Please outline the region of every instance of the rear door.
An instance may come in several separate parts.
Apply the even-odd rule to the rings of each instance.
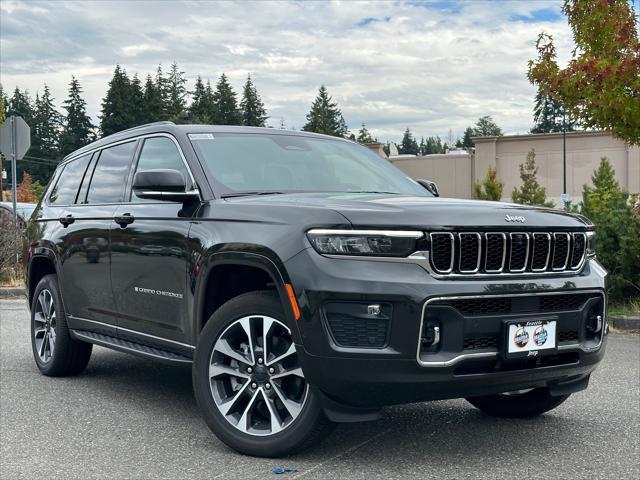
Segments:
[[[112,255],[111,273],[113,289],[119,313],[119,336],[131,340],[157,344],[164,348],[173,345],[182,348],[179,344],[186,341],[186,314],[185,301],[188,254],[187,241],[193,211],[185,209],[182,203],[140,199],[129,189],[125,202],[118,207],[111,227]],[[179,146],[172,136],[164,135],[155,135],[143,139],[135,169],[129,180],[130,185],[136,172],[154,169],[175,169],[183,174],[188,184],[193,181]]]

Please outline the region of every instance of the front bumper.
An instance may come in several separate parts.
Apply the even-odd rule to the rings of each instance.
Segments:
[[[298,323],[299,350],[305,375],[312,384],[333,400],[355,406],[370,407],[427,400],[476,396],[542,386],[552,386],[584,379],[594,370],[604,354],[606,324],[599,333],[586,334],[583,321],[599,298],[604,319],[604,282],[606,273],[595,260],[589,261],[581,271],[571,276],[558,276],[482,279],[436,279],[419,266],[411,264],[324,258],[309,248],[289,260],[286,266],[299,300],[302,316]],[[525,303],[556,294],[592,296],[592,300],[566,310],[544,312],[545,316],[555,319],[564,335],[557,351],[541,357],[512,360],[504,359],[500,342],[501,326],[506,320],[520,320],[540,317],[542,313],[534,308],[468,315],[435,301],[456,298],[522,298]],[[327,305],[351,304],[381,305],[388,322],[385,340],[375,347],[346,345],[338,340],[327,319]],[[425,320],[435,320],[442,329],[441,344],[431,351],[421,348]],[[468,341],[475,336],[486,339],[494,336],[496,341],[487,343]]]

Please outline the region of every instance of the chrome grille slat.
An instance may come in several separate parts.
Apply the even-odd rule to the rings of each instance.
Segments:
[[[429,258],[432,270],[439,275],[457,274],[473,276],[475,274],[547,274],[577,271],[584,265],[586,258],[586,232],[545,232],[533,231],[504,232],[442,231],[427,233],[431,243]]]

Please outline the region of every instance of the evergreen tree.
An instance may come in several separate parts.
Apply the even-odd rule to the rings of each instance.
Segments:
[[[86,112],[86,101],[81,97],[82,89],[78,80],[73,76],[68,91],[69,95],[63,104],[63,108],[66,112],[59,143],[60,156],[63,157],[93,141],[95,127]]]
[[[131,107],[132,95],[132,89],[131,82],[124,69],[117,65],[114,71],[114,75],[109,83],[109,87],[102,103],[102,110],[100,127],[103,137],[131,127],[136,126],[136,117]]]
[[[490,166],[482,182],[476,180],[474,184],[474,198],[481,200],[501,201],[504,184],[502,181],[498,179],[496,169]]]
[[[192,93],[192,101],[188,110],[188,118],[191,123],[207,123],[207,109],[206,100],[207,93],[205,85],[200,75],[196,80],[194,90]]]
[[[243,96],[240,105],[243,125],[248,126],[264,127],[266,124],[267,117],[264,105],[249,74],[243,90]]]
[[[23,180],[17,185],[16,194],[16,198],[17,202],[35,203],[37,200],[36,192],[35,194],[33,187],[32,177],[28,172],[24,172],[22,176]]]
[[[168,80],[163,73],[162,66],[158,65],[156,72],[155,83],[157,94],[159,98],[159,102],[160,106],[159,113],[156,121],[168,120],[169,102]]]
[[[134,120],[134,125],[141,125],[147,123],[146,119],[147,115],[146,108],[144,101],[144,94],[141,82],[136,72],[131,82],[131,87],[130,96],[131,94],[130,106]]]
[[[149,123],[159,121],[163,118],[163,102],[162,93],[158,86],[157,81],[152,78],[150,74],[146,78],[143,94],[144,108],[144,123]]]
[[[326,88],[323,84],[319,90],[318,94],[311,107],[310,111],[307,115],[307,123],[303,126],[303,130],[312,132],[341,137],[345,137],[348,133],[347,125],[339,108],[336,102],[332,102],[332,97],[330,97]]]
[[[34,114],[30,125],[31,129],[31,146],[29,150],[29,155],[41,159],[52,160],[57,161],[59,157],[59,138],[62,120],[60,113],[55,109],[48,85],[45,84],[42,96],[36,95]],[[33,178],[33,179],[42,183],[47,183],[54,170],[53,166],[37,163],[28,166],[28,170]]]
[[[1,82],[0,85],[0,125],[4,122],[7,116],[7,111],[9,107],[9,100],[4,91]]]
[[[520,189],[514,188],[512,195],[512,201],[515,203],[548,207],[553,207],[554,203],[546,200],[546,189],[539,185],[536,177],[538,170],[535,163],[535,151],[532,149],[527,155],[526,163],[520,165],[520,177],[522,181],[522,185]]]
[[[474,136],[502,136],[503,134],[501,129],[494,121],[491,116],[484,116],[479,118],[472,130]]]
[[[213,104],[214,108],[212,120],[214,124],[221,125],[240,125],[242,121],[241,114],[238,108],[235,91],[234,92],[224,72],[216,85],[216,89],[213,95]]]
[[[407,154],[418,155],[418,145],[409,128],[407,127],[404,134],[400,145],[399,152],[401,154]]]
[[[418,149],[419,154],[421,155],[425,155],[426,153],[426,144],[423,136],[421,139]]]
[[[583,191],[582,214],[587,216],[595,225],[597,236],[596,248],[598,260],[607,270],[609,274],[607,283],[611,297],[617,299],[629,298],[633,295],[637,296],[640,292],[640,240],[640,218],[634,216],[632,208],[628,203],[629,194],[622,191],[615,177],[615,173],[607,158],[603,157],[599,166],[592,176],[593,188],[584,184]]]
[[[34,107],[27,91],[21,92],[18,87],[16,87],[11,98],[9,99],[8,108],[6,113],[7,117],[13,115],[22,117],[27,124],[31,125],[34,114]]]
[[[462,147],[468,149],[470,149],[474,147],[474,142],[473,144],[472,138],[474,134],[472,127],[467,127],[467,128],[464,133],[462,143]]]
[[[365,123],[362,123],[362,128],[359,130],[358,135],[356,139],[357,142],[362,144],[371,143],[375,141],[366,127]]]
[[[177,63],[175,61],[171,66],[170,72],[166,80],[166,84],[167,106],[166,113],[169,119],[175,121],[185,120],[186,116],[186,97],[187,93],[186,88],[186,83],[185,72],[180,71]]]
[[[564,127],[568,131],[575,131],[575,120],[566,114],[563,119],[564,108],[561,103],[554,99],[554,97],[543,95],[540,91],[536,94],[534,108],[534,126],[531,130],[531,133],[541,133],[562,132]]]

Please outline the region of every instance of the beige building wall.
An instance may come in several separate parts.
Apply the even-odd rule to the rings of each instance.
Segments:
[[[485,176],[489,166],[495,167],[499,178],[504,182],[503,200],[510,201],[512,190],[521,184],[519,165],[525,162],[527,154],[531,149],[535,149],[538,172],[538,182],[547,189],[547,196],[559,206],[563,185],[563,144],[562,134],[529,134],[497,137],[475,137],[475,155],[430,155],[423,157],[396,157],[389,160],[414,179],[425,178],[436,182],[443,196],[472,198],[472,182]],[[583,184],[591,184],[591,176],[600,163],[601,157],[607,157],[615,170],[617,179],[623,189],[631,193],[640,193],[640,147],[628,145],[605,132],[571,132],[566,134],[567,164],[567,191],[573,201],[580,201]]]
[[[471,198],[472,194],[472,159],[470,154],[435,154],[434,155],[407,157],[390,157],[390,161],[413,179],[427,179],[433,181],[437,184],[440,195],[444,197]]]

